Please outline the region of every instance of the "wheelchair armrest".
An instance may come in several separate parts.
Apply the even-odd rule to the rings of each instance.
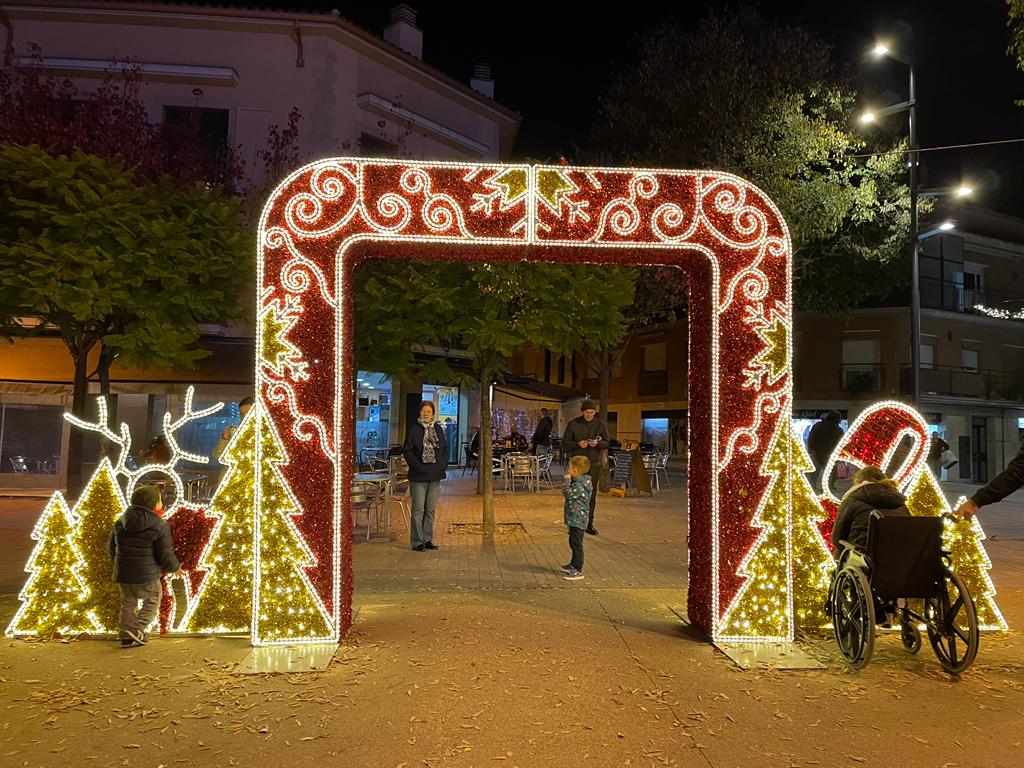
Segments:
[[[852,550],[855,549],[855,545],[850,542],[846,540],[839,540],[839,547],[840,551],[848,549]]]

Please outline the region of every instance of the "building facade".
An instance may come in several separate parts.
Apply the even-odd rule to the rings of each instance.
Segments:
[[[197,118],[205,146],[235,148],[258,183],[259,151],[265,144],[271,126],[285,126],[292,108],[300,110],[299,153],[303,160],[335,155],[398,156],[429,160],[506,161],[510,155],[522,118],[494,100],[494,83],[486,66],[478,66],[465,83],[422,62],[424,32],[417,27],[414,9],[397,4],[381,37],[357,26],[337,14],[261,10],[197,4],[19,0],[0,0],[0,43],[5,63],[38,65],[56,76],[69,79],[83,92],[94,90],[110,72],[126,66],[137,68],[142,80],[141,95],[152,122],[172,121],[187,115]],[[0,346],[0,487],[49,488],[62,487],[69,429],[60,416],[70,405],[73,364],[57,337],[44,337]],[[254,349],[249,327],[205,327],[202,344],[211,354],[194,370],[135,370],[114,365],[111,390],[117,397],[118,420],[129,423],[136,446],[159,434],[163,410],[177,411],[187,385],[197,385],[197,402],[236,401],[252,393]],[[378,421],[375,432],[387,432],[387,443],[398,437],[406,395],[389,390],[386,396],[365,392],[363,414]],[[187,446],[198,453],[208,453],[224,425],[237,418],[237,408],[229,408],[223,418],[209,418]],[[465,440],[465,418],[459,436]]]
[[[960,462],[943,476],[947,480],[983,484],[1004,468],[1017,452],[1024,436],[1024,219],[963,207],[956,211],[957,227],[921,242],[921,408],[934,432],[947,440]],[[844,316],[819,316],[797,312],[794,327],[794,426],[802,435],[828,410],[839,410],[845,423],[851,423],[868,405],[886,399],[908,401],[912,392],[910,310],[905,300],[901,305],[857,309]],[[610,382],[608,418],[611,435],[621,440],[636,439],[680,455],[686,452],[687,380],[687,326],[685,320],[640,330],[617,355]],[[582,354],[571,360],[554,358],[544,351],[525,351],[513,360],[513,370],[551,382],[568,382],[597,399],[600,382]]]

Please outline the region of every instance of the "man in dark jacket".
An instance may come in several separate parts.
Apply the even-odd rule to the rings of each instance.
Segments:
[[[969,518],[977,514],[981,507],[998,502],[1024,486],[1024,444],[1023,442],[1017,455],[1009,464],[1003,472],[998,475],[966,501],[957,508],[956,514],[962,517]]]
[[[605,454],[610,445],[607,425],[604,420],[597,417],[597,406],[593,400],[587,399],[581,403],[582,415],[570,421],[563,436],[563,446],[570,451],[570,456],[585,455],[590,461],[590,474],[593,490],[590,500],[589,519],[586,533],[597,536],[598,532],[594,525],[594,517],[598,484],[605,461]]]
[[[551,435],[553,428],[553,422],[546,408],[541,408],[541,417],[531,439],[531,453],[536,455],[543,454],[551,453]]]
[[[122,648],[145,645],[148,639],[146,630],[156,617],[162,594],[161,579],[165,571],[180,576],[180,567],[174,552],[170,527],[157,514],[163,507],[160,489],[154,486],[139,486],[132,494],[130,506],[115,523],[109,539],[108,549],[114,564],[113,579],[119,585],[122,601],[120,625]]]
[[[811,484],[815,491],[821,491],[823,486],[830,485],[831,478],[822,478],[819,486],[819,479],[830,458],[833,451],[844,433],[839,424],[842,416],[836,411],[830,411],[823,415],[822,419],[812,427],[807,439],[807,446],[815,465],[815,470],[811,478]]]

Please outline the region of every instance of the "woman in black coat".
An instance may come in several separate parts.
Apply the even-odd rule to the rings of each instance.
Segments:
[[[420,417],[408,430],[403,448],[403,453],[409,468],[410,491],[412,499],[412,508],[410,526],[410,543],[413,551],[435,550],[439,547],[432,542],[436,503],[440,490],[440,481],[445,478],[449,450],[444,430],[436,421],[433,402],[423,401],[420,405]]]
[[[889,478],[877,467],[869,466],[861,469],[854,475],[852,488],[843,496],[831,535],[831,542],[839,554],[840,547],[839,542],[843,540],[850,541],[861,553],[867,548],[868,527],[871,512],[877,510],[886,515],[910,515],[905,505],[907,499],[899,491],[894,481]]]

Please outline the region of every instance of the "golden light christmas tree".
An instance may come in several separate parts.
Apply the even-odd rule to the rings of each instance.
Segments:
[[[793,569],[793,600],[794,620],[798,628],[812,629],[824,626],[830,622],[823,611],[835,561],[817,525],[827,517],[807,478],[807,473],[813,470],[813,465],[802,442],[791,428],[787,432],[790,443],[792,460],[789,469],[792,488],[792,547]]]
[[[246,632],[250,629],[252,605],[254,564],[253,558],[256,461],[256,424],[258,407],[249,411],[220,458],[228,467],[206,512],[207,516],[218,519],[206,547],[199,559],[199,568],[207,573],[204,580],[181,622],[182,630],[192,632]]]
[[[325,609],[318,599],[305,571],[307,567],[316,564],[314,558],[291,517],[300,513],[300,506],[292,494],[279,468],[288,461],[284,447],[269,418],[258,407],[257,432],[258,458],[256,469],[256,486],[258,491],[256,539],[258,551],[257,579],[253,605],[255,618],[251,639],[255,645],[332,639],[333,631]]]
[[[114,523],[127,507],[109,460],[104,458],[84,490],[73,510],[73,517],[79,521],[75,533],[75,545],[82,556],[83,563],[79,572],[90,593],[84,606],[95,624],[105,633],[117,633],[119,628],[121,600],[118,585],[112,581],[113,564],[108,549],[109,539]]]
[[[974,600],[980,629],[1006,631],[1008,626],[995,601],[996,591],[989,574],[991,562],[982,543],[986,535],[976,519],[967,519],[944,520],[943,548],[950,552],[953,568],[963,581]],[[907,507],[913,515],[934,516],[950,513],[951,509],[937,481],[928,469],[923,469],[911,483],[907,491]]]
[[[763,529],[737,571],[747,579],[724,615],[722,635],[725,640],[734,637],[749,640],[785,640],[790,636],[791,620],[789,601],[789,538],[787,533],[790,502],[789,445],[784,435],[777,434],[773,440],[762,468],[763,473],[771,476],[772,480],[761,507],[753,516],[750,526]],[[792,431],[786,422],[780,422],[780,434]]]
[[[5,632],[10,636],[27,635],[38,636],[67,635],[98,632],[102,629],[93,621],[86,608],[90,591],[79,573],[84,560],[75,542],[76,521],[59,491],[53,495],[32,533],[32,538],[38,542],[31,555],[25,570],[32,574],[18,596],[23,603]]]

